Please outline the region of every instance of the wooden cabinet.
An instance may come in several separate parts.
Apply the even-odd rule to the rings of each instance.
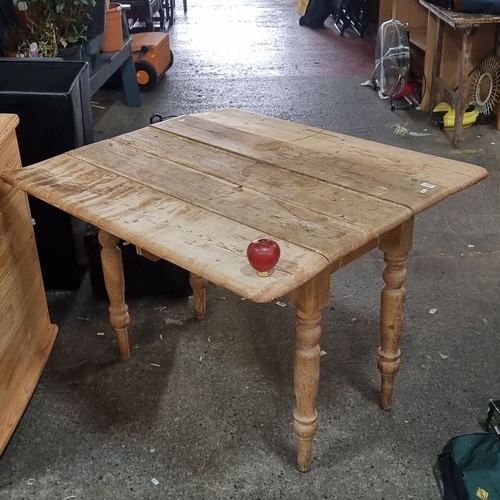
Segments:
[[[0,454],[2,453],[23,413],[35,388],[53,344],[58,328],[50,324],[48,311],[35,242],[31,218],[26,194],[0,181]],[[21,163],[14,129],[19,121],[16,115],[0,114],[0,171],[21,169]]]

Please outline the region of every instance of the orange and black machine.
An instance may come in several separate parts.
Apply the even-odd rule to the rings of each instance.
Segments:
[[[131,34],[132,42],[132,48],[135,65],[138,84],[141,92],[149,92],[155,89],[158,82],[172,65],[174,60],[173,54],[170,49],[169,34],[162,32],[145,32]]]

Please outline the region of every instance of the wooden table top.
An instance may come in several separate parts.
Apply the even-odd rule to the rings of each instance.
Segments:
[[[476,183],[487,176],[486,170],[469,164],[408,151],[311,127],[233,109],[184,116],[80,148],[30,167],[0,174],[3,180],[69,213],[251,300],[263,303],[284,295],[302,284],[327,267],[452,194]],[[281,258],[272,277],[259,278],[247,262],[246,249],[251,240],[263,237],[275,239],[281,247]]]
[[[500,15],[480,14],[459,12],[454,10],[449,10],[432,4],[424,0],[420,0],[420,3],[438,17],[454,28],[469,28],[483,24],[493,24],[500,23]]]

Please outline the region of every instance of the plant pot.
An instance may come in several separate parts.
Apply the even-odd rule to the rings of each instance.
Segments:
[[[81,43],[76,45],[70,46],[65,48],[61,48],[58,50],[57,57],[59,57],[66,61],[82,61],[82,47]]]
[[[123,45],[122,9],[121,4],[115,3],[111,3],[110,8],[106,10],[106,26],[104,32],[104,42],[102,48],[101,47],[102,52],[114,52],[120,50]]]

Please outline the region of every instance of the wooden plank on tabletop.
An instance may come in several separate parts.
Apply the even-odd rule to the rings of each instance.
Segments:
[[[202,209],[140,184],[130,181],[124,177],[101,169],[67,155],[62,155],[14,173],[4,173],[0,175],[3,180],[71,214],[97,226],[151,253],[171,262],[251,300],[265,302],[284,295],[327,267],[329,262],[321,253],[309,250],[275,237],[281,248],[282,256],[273,275],[265,280],[258,277],[248,263],[246,256],[246,249],[251,240],[273,236]],[[339,258],[344,252],[339,248]]]
[[[400,163],[401,171],[397,170],[393,174],[406,176],[405,163],[409,163],[409,155],[411,155],[411,164],[431,174],[431,166],[437,171],[437,175],[442,175],[442,170],[475,178],[482,168],[458,161],[396,147],[327,130],[294,123],[279,119],[230,108],[210,113],[201,113],[194,116],[224,124],[229,120],[230,126],[238,130],[251,132],[257,135],[280,140],[284,142],[292,142],[302,146],[313,143],[314,138],[320,138],[325,143],[320,143],[321,151],[340,156],[346,152],[363,165],[367,164],[362,160],[367,154],[371,160],[379,159],[376,165],[371,162],[371,168],[383,169],[387,168],[394,170],[394,166]],[[394,159],[390,165],[386,165],[386,160]],[[175,119],[170,122],[179,120]]]
[[[371,239],[390,227],[397,225],[412,215],[409,210],[384,201],[342,188],[300,173],[283,170],[266,163],[256,161],[213,148],[209,150],[196,142],[181,140],[173,136],[157,137],[159,131],[149,128],[99,144],[76,151],[71,154],[101,167],[115,171],[130,178],[197,205],[238,221],[255,226],[255,223],[272,225],[281,220],[306,228],[305,222],[310,222],[310,229],[323,223],[334,229],[333,237],[352,236],[355,240],[361,230]],[[270,206],[265,218],[253,217],[247,212],[250,206],[259,211]],[[311,241],[309,233],[305,238],[314,249],[326,250],[331,242],[319,246]],[[299,237],[298,229],[287,225],[286,229],[291,235]],[[233,205],[224,211],[222,203],[230,200]],[[262,230],[273,234],[272,230],[260,225]],[[291,241],[302,245],[303,239]],[[241,208],[236,208],[235,203],[241,204]],[[293,215],[301,213],[298,219]]]
[[[342,171],[351,170],[353,163],[364,175],[372,169],[377,171],[377,176],[384,172],[391,173],[393,177],[403,176],[404,182],[392,181],[402,188],[418,174],[429,182],[444,186],[452,193],[476,183],[487,175],[487,171],[477,166],[428,154],[411,151],[400,148],[316,128],[293,123],[278,119],[233,109],[226,109],[215,112],[193,115],[224,125],[228,120],[231,128],[254,133],[262,138],[275,139],[311,149],[319,153],[326,153],[330,159],[330,165],[332,172],[330,182],[343,182]],[[323,156],[319,155],[320,161],[329,161]],[[389,181],[382,177],[383,182]]]
[[[180,130],[176,128],[169,131],[171,138],[160,138],[157,146],[151,145],[149,147],[163,148],[170,142],[180,143],[175,133],[188,134],[193,138],[198,138],[199,142],[193,145],[192,149],[207,149],[202,141],[209,141],[222,149],[214,149],[210,156],[229,154],[233,151],[240,156],[233,161],[226,160],[226,168],[242,169],[245,161],[253,166],[252,171],[265,165],[270,166],[276,170],[275,166],[285,170],[291,178],[296,174],[306,175],[317,182],[327,183],[351,191],[352,196],[367,196],[406,207],[413,211],[433,204],[449,195],[449,190],[441,186],[436,186],[431,199],[422,196],[422,180],[416,175],[401,177],[394,173],[396,169],[393,160],[389,169],[377,169],[374,157],[367,154],[364,158],[355,153],[350,157],[349,153],[351,146],[340,146],[342,153],[338,152],[339,145],[335,145],[335,153],[332,153],[332,144],[312,138],[310,145],[305,138],[300,145],[296,142],[290,143],[275,140],[252,134],[252,139],[246,139],[242,132],[236,144],[222,139],[215,132],[211,138],[204,134],[202,139],[197,130]],[[266,143],[275,150],[272,152],[262,151]],[[252,140],[257,141],[260,137],[261,142],[253,147],[248,143]],[[183,162],[174,152],[170,152],[170,157]],[[370,205],[369,200],[365,197],[366,207]],[[334,203],[336,198],[332,197],[330,201]],[[205,160],[201,164],[207,164]],[[340,198],[346,198],[345,194]],[[393,210],[397,210],[393,205]]]
[[[356,241],[362,241],[376,236],[374,227],[367,223],[358,225],[351,223],[340,212],[335,219],[320,211],[321,206],[318,202],[318,211],[286,200],[268,196],[250,188],[244,184],[233,183],[169,161],[141,150],[132,148],[113,140],[105,141],[83,151],[79,151],[69,154],[97,167],[107,170],[196,206],[289,242],[321,253],[330,259],[329,250],[334,239],[337,247],[349,252]]]
[[[442,164],[455,163],[454,168],[463,171],[459,172],[436,168],[442,159],[389,147],[381,144],[322,131],[311,135],[310,129],[305,139],[291,143],[270,137],[271,131],[266,135],[235,129],[233,125],[227,126],[198,117],[186,117],[181,121],[173,120],[153,126],[159,129],[250,158],[278,166],[287,170],[298,172],[365,195],[408,207],[413,213],[417,213],[435,204],[454,192],[476,183],[488,174],[484,169],[446,160]],[[423,182],[436,186],[431,190],[421,193]]]

